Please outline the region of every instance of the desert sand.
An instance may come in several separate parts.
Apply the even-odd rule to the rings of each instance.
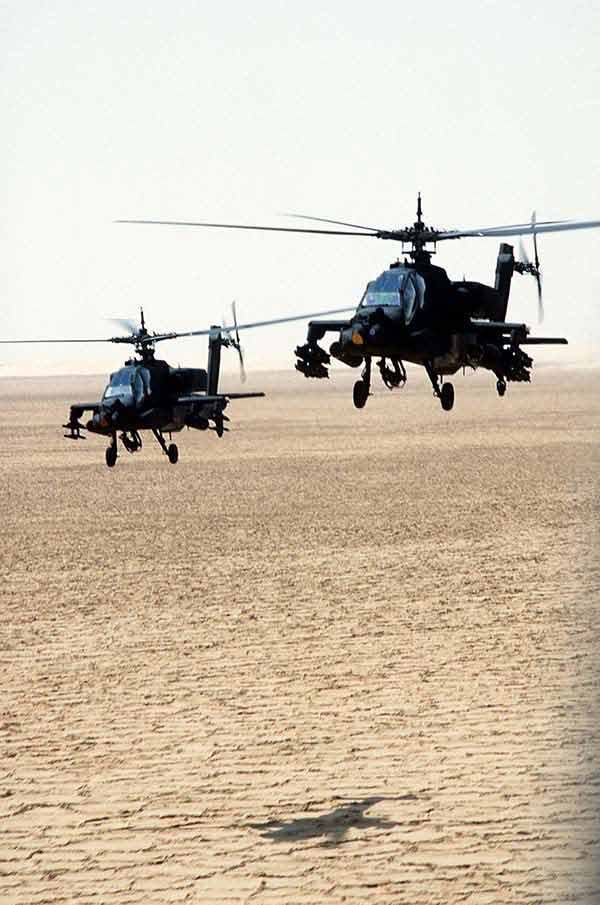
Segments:
[[[599,491],[598,370],[539,368],[531,386],[515,385],[499,400],[490,375],[456,376],[456,409],[444,414],[421,373],[411,371],[407,389],[393,394],[378,385],[364,412],[352,408],[350,372],[336,371],[331,381],[312,384],[295,374],[253,374],[248,389],[265,389],[268,398],[230,404],[231,432],[224,437],[191,431],[179,435],[180,463],[171,467],[151,437],[135,457],[123,453],[113,471],[106,469],[101,437],[71,444],[61,436],[69,401],[95,399],[104,378],[0,379],[0,471],[2,510],[0,636],[0,901],[5,905],[51,903],[366,903],[532,903],[597,902],[600,896],[598,495]]]

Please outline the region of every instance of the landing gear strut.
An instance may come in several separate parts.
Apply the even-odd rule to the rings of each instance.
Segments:
[[[164,452],[167,456],[171,464],[176,464],[178,460],[178,447],[173,442],[167,446],[166,442],[160,429],[152,428],[152,432]]]
[[[443,410],[448,411],[452,410],[454,404],[455,394],[453,384],[449,382],[443,383],[440,375],[434,369],[431,363],[427,362],[425,365],[426,370],[432,384],[434,394],[440,401]]]
[[[361,379],[355,382],[353,389],[353,401],[356,408],[360,409],[364,407],[367,401],[370,391],[371,365],[371,358],[367,357],[365,361],[365,366],[361,375]]]

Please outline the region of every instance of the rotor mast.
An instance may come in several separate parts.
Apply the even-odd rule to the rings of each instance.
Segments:
[[[151,363],[154,359],[155,353],[155,345],[152,337],[146,327],[143,307],[140,307],[140,327],[136,334],[132,337],[135,349],[135,353],[140,356],[142,362],[145,364]]]
[[[425,249],[426,243],[436,242],[435,233],[426,226],[423,220],[422,213],[422,203],[421,194],[419,191],[417,201],[417,218],[413,225],[412,230],[409,230],[410,236],[409,240],[412,246],[409,254],[415,264],[429,264],[433,253]]]

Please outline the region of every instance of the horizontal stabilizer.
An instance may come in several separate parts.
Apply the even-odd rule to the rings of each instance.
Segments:
[[[519,341],[519,345],[528,344],[568,344],[568,340],[566,338],[558,337],[527,337]]]
[[[227,393],[221,394],[229,399],[253,398],[264,397],[266,393],[262,392],[235,392],[231,393]]]

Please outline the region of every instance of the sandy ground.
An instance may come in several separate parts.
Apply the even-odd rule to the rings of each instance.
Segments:
[[[191,431],[179,436],[181,461],[173,468],[152,441],[108,471],[100,437],[70,445],[60,430],[70,400],[96,398],[102,379],[0,380],[2,563],[0,618],[0,900],[3,904],[224,902],[231,903],[530,903],[597,902],[600,898],[600,792],[597,652],[600,632],[598,587],[599,371],[539,369],[531,386],[513,386],[502,401],[486,375],[456,378],[457,402],[452,414],[442,412],[419,373],[401,394],[378,390],[362,413],[352,409],[349,372],[312,385],[296,374],[255,376],[251,388],[268,390],[268,399],[231,403],[232,430],[224,439]]]

